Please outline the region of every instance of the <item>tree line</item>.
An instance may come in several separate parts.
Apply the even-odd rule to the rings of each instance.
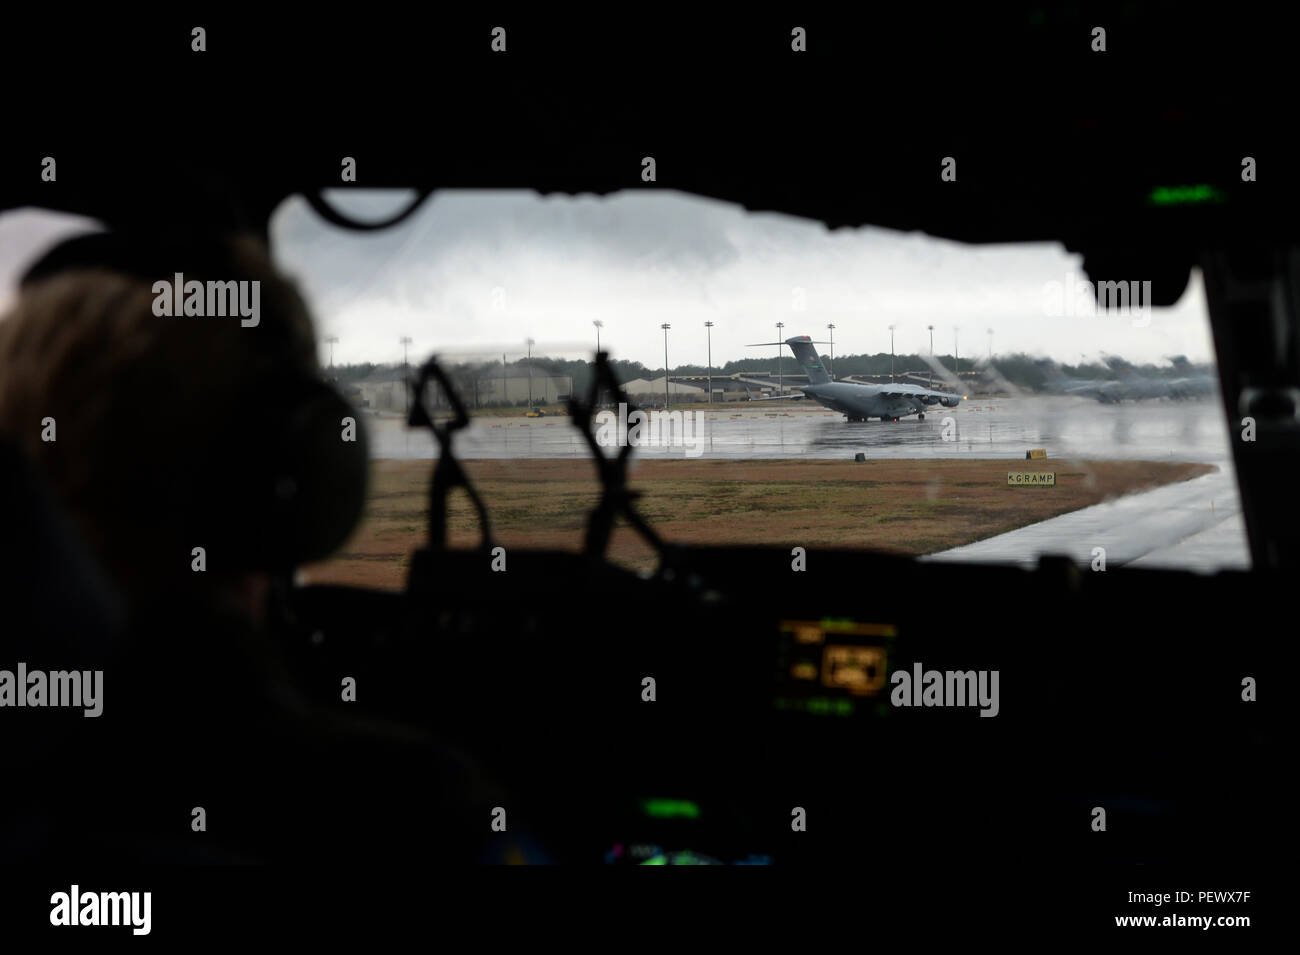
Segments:
[[[1171,359],[1169,363],[1136,365],[1118,357],[1108,357],[1107,362],[1055,363],[1023,353],[997,355],[992,363],[999,376],[1022,390],[1043,390],[1053,366],[1066,377],[1096,380],[1116,380],[1128,373],[1150,378],[1176,378],[1188,375],[1213,373],[1213,365],[1188,363],[1181,355]],[[534,356],[531,362],[534,375],[571,377],[575,393],[586,394],[592,380],[594,364],[586,359],[563,359]],[[836,377],[889,375],[892,359],[888,353],[836,355],[832,366]],[[474,378],[502,377],[503,369],[500,360],[477,363],[460,363],[446,367],[449,374],[467,394],[472,395]],[[394,373],[401,364],[362,363],[334,365],[327,374],[340,384],[354,384],[377,373]],[[741,373],[778,373],[778,361],[775,356],[749,357],[714,366],[711,373],[720,377]],[[637,379],[652,379],[663,376],[663,367],[652,368],[635,361],[612,359],[611,366],[620,384]],[[920,354],[898,354],[892,357],[895,375],[910,372],[929,375],[931,366]],[[959,369],[964,374],[982,368],[986,361],[937,354],[933,361],[949,373]],[[710,371],[702,364],[679,364],[670,370],[673,377],[704,376]],[[779,367],[786,375],[803,373],[792,356],[786,355]],[[510,363],[505,372],[512,376],[528,374],[528,359]],[[830,365],[829,355],[822,355],[823,364]]]

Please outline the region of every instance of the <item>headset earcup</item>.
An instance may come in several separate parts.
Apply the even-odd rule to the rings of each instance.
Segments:
[[[359,415],[330,385],[313,381],[290,415],[288,468],[275,476],[273,488],[282,540],[287,541],[289,563],[295,565],[326,557],[345,542],[361,517],[365,503],[369,471],[368,440]]]
[[[244,570],[282,571],[327,556],[348,539],[364,509],[369,470],[368,441],[360,416],[328,383],[312,380],[296,380],[278,388],[270,400],[239,415],[244,436],[231,460],[213,462],[235,490],[227,505],[208,512],[211,538],[223,542],[227,560],[220,562]]]

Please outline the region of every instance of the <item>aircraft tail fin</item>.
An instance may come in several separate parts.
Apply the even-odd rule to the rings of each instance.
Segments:
[[[786,340],[796,359],[807,375],[810,384],[816,385],[829,383],[831,380],[823,365],[811,339],[807,336],[798,336]]]

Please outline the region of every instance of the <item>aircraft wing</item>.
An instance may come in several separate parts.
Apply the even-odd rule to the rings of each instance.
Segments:
[[[916,385],[900,384],[881,385],[878,394],[885,397],[894,398],[915,398],[927,405],[942,404],[946,407],[954,407],[961,401],[961,396],[952,393],[936,391]]]
[[[807,397],[804,393],[798,393],[797,394],[779,395],[765,396],[757,397],[749,396],[747,400],[754,401],[781,400],[801,400]]]
[[[801,391],[795,394],[778,395],[754,397],[750,392],[748,388],[746,388],[747,399],[751,401],[778,400],[798,400],[805,399],[807,396]]]

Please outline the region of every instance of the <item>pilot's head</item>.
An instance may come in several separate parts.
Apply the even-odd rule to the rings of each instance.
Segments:
[[[317,553],[320,540],[299,547],[304,515],[294,509],[310,491],[298,470],[321,461],[330,448],[306,462],[293,430],[311,426],[323,443],[338,443],[340,410],[323,392],[309,312],[293,285],[276,271],[261,244],[252,238],[141,240],[105,234],[65,242],[30,269],[11,312],[0,320],[0,431],[27,451],[129,601],[168,597],[200,598],[245,610],[255,607],[267,575]],[[354,486],[340,503],[349,523],[356,517]]]

